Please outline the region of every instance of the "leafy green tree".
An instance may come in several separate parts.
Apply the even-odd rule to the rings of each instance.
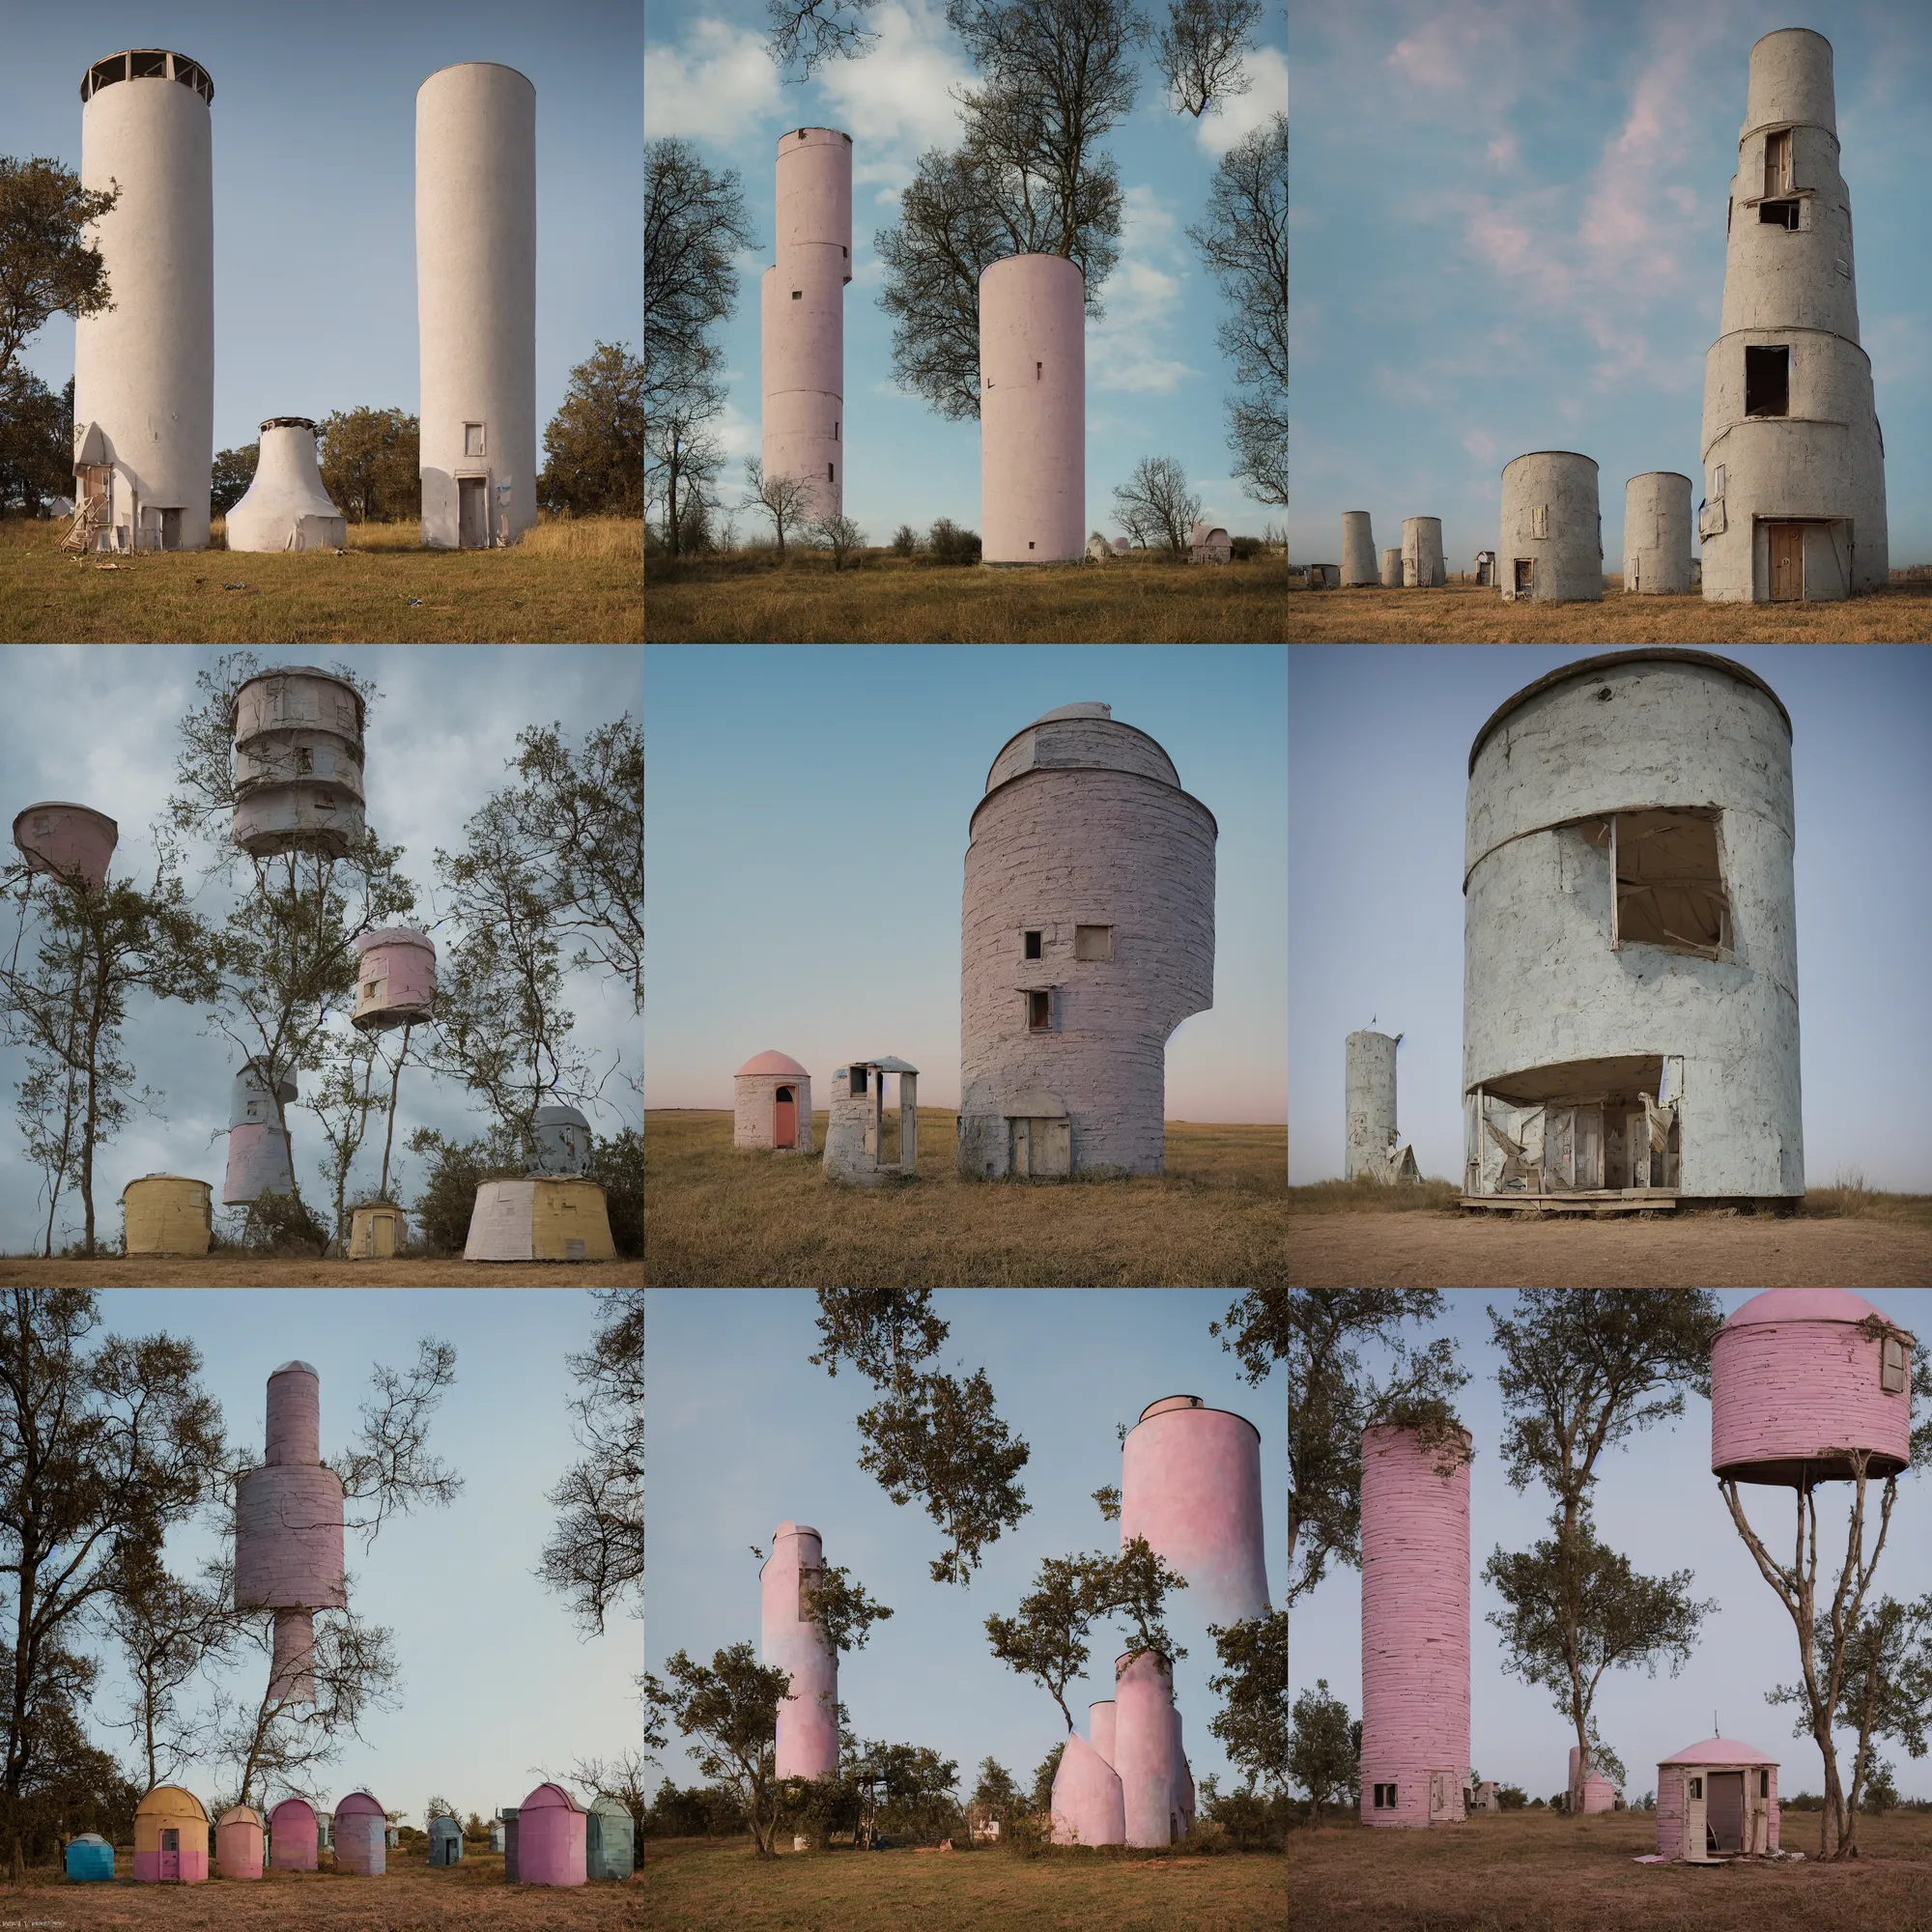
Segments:
[[[1223,1708],[1209,1722],[1209,1732],[1223,1742],[1231,1761],[1250,1786],[1259,1780],[1285,1791],[1288,1773],[1290,1714],[1288,1696],[1288,1612],[1282,1609],[1225,1628],[1209,1626],[1223,1671],[1209,1678],[1208,1688],[1224,1699]],[[1359,1753],[1359,1723],[1353,1733],[1356,1757]]]
[[[644,1681],[647,1709],[696,1744],[698,1767],[705,1777],[724,1785],[743,1808],[757,1857],[771,1857],[782,1796],[775,1773],[778,1706],[789,1692],[789,1674],[781,1668],[759,1666],[749,1641],[717,1650],[710,1666],[695,1662],[681,1648],[666,1663],[668,1686],[647,1670]]]
[[[420,515],[421,495],[419,418],[397,408],[382,409],[365,407],[331,412],[320,425],[320,472],[325,489],[349,521],[408,521]]]
[[[612,515],[642,516],[645,434],[642,363],[622,345],[597,341],[590,356],[571,370],[564,400],[544,434],[545,467],[537,482],[537,500],[547,508],[575,515]]]
[[[1233,1303],[1221,1321],[1208,1322],[1209,1335],[1221,1338],[1223,1351],[1236,1354],[1248,1385],[1259,1387],[1268,1378],[1276,1363],[1288,1360],[1291,1344],[1290,1303],[1287,1288],[1250,1288],[1239,1301]]]
[[[1109,1565],[1105,1557],[1049,1557],[1040,1564],[1034,1590],[1020,1600],[1015,1617],[990,1616],[984,1621],[994,1658],[1040,1683],[1059,1707],[1069,1734],[1075,1722],[1065,1699],[1065,1688],[1084,1674],[1091,1653],[1086,1639],[1103,1612]]]
[[[244,445],[216,452],[213,466],[211,495],[211,510],[213,514],[226,514],[245,496],[252,483],[259,461],[260,440]]]
[[[1032,1808],[1035,1815],[1042,1816],[1050,1813],[1053,1787],[1065,1747],[1064,1738],[1052,1747],[1036,1772],[1032,1792]]]
[[[72,378],[55,394],[28,370],[16,367],[0,378],[0,514],[16,501],[28,516],[40,516],[52,497],[73,496]]]
[[[1321,1679],[1313,1690],[1305,1690],[1294,1701],[1288,1736],[1286,1776],[1308,1794],[1312,1817],[1319,1823],[1322,1804],[1340,1802],[1359,1805],[1361,1720],[1350,1718],[1347,1705],[1330,1694],[1326,1679]]]
[[[998,1820],[1003,1833],[1025,1814],[1025,1796],[1009,1773],[989,1755],[981,1761],[976,1785],[969,1802],[984,1817]]]
[[[110,311],[113,305],[105,264],[98,244],[85,231],[119,204],[119,185],[100,191],[84,188],[79,176],[53,157],[38,156],[23,160],[0,155],[0,383],[11,373],[20,348],[57,312],[78,319]]]

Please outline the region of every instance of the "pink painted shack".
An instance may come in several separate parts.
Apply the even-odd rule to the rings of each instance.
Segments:
[[[391,927],[361,933],[353,943],[359,959],[356,1000],[350,1019],[353,1026],[365,1032],[421,1023],[432,1016],[436,987],[436,950],[428,936],[408,927]]]
[[[1121,1778],[1098,1747],[1097,1722],[1099,1705],[1093,1707],[1096,1738],[1092,1745],[1075,1731],[1067,1735],[1053,1783],[1051,1801],[1052,1843],[1094,1847],[1124,1843],[1123,1793]]]
[[[137,1883],[204,1883],[209,1877],[209,1817],[199,1799],[180,1786],[162,1785],[148,1792],[137,1805],[134,1821],[133,1877]]]
[[[118,822],[96,810],[69,802],[45,801],[25,808],[13,821],[14,841],[26,860],[29,870],[72,882],[78,880],[94,891],[101,890],[118,838]]]
[[[318,1869],[318,1822],[313,1806],[303,1799],[290,1796],[271,1808],[269,1820],[270,1868],[280,1870],[313,1871]]]
[[[1717,1336],[1712,1352],[1712,1469],[1740,1483],[1808,1488],[1819,1481],[1851,1479],[1856,1471],[1847,1449],[1868,1453],[1867,1477],[1877,1481],[1908,1467],[1911,1426],[1911,1351],[1916,1340],[1861,1296],[1843,1289],[1781,1289],[1759,1293],[1732,1313]]]
[[[1581,1805],[1575,1804],[1575,1795],[1578,1790],[1578,1747],[1571,1746],[1569,1753],[1566,1792],[1571,1795],[1573,1807],[1586,1814],[1614,1810],[1617,1792],[1613,1784],[1591,1763],[1581,1782]]]
[[[250,1807],[239,1804],[223,1812],[216,1822],[216,1866],[220,1878],[248,1881],[261,1879],[264,1866],[264,1827],[261,1815]]]
[[[786,1520],[774,1530],[770,1556],[761,1569],[761,1649],[765,1666],[788,1671],[791,1690],[778,1712],[775,1776],[830,1777],[838,1773],[838,1739],[834,1708],[838,1695],[838,1657],[809,1613],[809,1590],[823,1568],[822,1540],[817,1530]]]
[[[336,1871],[364,1876],[384,1876],[386,1868],[386,1818],[381,1804],[367,1791],[356,1791],[340,1801],[333,1811],[333,1833]]]
[[[1122,1784],[1125,1844],[1140,1847],[1165,1847],[1173,1841],[1175,1734],[1170,1662],[1156,1652],[1136,1649],[1116,1659],[1115,1768]]]
[[[586,1813],[561,1786],[546,1781],[529,1793],[520,1808],[519,1882],[562,1888],[586,1884]]]
[[[734,1148],[811,1153],[814,1146],[810,1074],[802,1065],[781,1052],[767,1049],[747,1062],[734,1075]]]
[[[1373,1427],[1363,1435],[1361,1509],[1363,1715],[1360,1816],[1369,1825],[1412,1827],[1464,1822],[1464,1784],[1470,1774],[1470,1597],[1469,1435],[1462,1431],[1443,1443],[1427,1442],[1413,1430]]]
[[[1760,1856],[1779,1848],[1778,1763],[1747,1744],[1716,1737],[1689,1747],[1659,1763],[1657,1788],[1657,1849],[1663,1858],[1693,1862],[1720,1861],[1739,1857]]]

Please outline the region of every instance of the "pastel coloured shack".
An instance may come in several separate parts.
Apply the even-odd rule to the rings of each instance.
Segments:
[[[334,1843],[336,1871],[360,1876],[383,1876],[386,1870],[386,1820],[382,1804],[368,1792],[356,1791],[340,1801],[334,1808]]]
[[[263,1876],[265,1835],[261,1814],[249,1806],[236,1805],[222,1812],[216,1822],[216,1868],[221,1878],[246,1881],[258,1880]]]
[[[359,959],[356,997],[350,1023],[365,1033],[424,1022],[433,1015],[436,989],[437,958],[434,942],[426,935],[408,927],[387,927],[359,934],[353,943]]]
[[[270,1814],[270,1861],[271,1869],[313,1871],[318,1869],[319,1832],[316,1812],[307,1800],[291,1796],[274,1805]]]
[[[134,1821],[133,1878],[140,1883],[202,1883],[209,1878],[209,1818],[199,1799],[180,1786],[162,1784],[148,1792],[137,1805]]]
[[[130,1257],[139,1255],[200,1256],[208,1253],[212,1238],[212,1184],[191,1178],[156,1174],[128,1182],[121,1194],[125,1230],[125,1253]]]
[[[462,1861],[464,1854],[463,1833],[457,1820],[446,1816],[437,1816],[429,1821],[427,1833],[427,1861],[431,1866],[447,1866]]]
[[[84,1833],[70,1841],[65,1850],[64,1865],[67,1878],[73,1882],[96,1882],[112,1880],[114,1876],[114,1852],[111,1844],[98,1833]]]
[[[1778,1762],[1747,1744],[1714,1737],[1688,1747],[1659,1763],[1657,1786],[1657,1850],[1663,1858],[1690,1862],[1713,1862],[1740,1857],[1760,1857],[1779,1849]]]
[[[615,1259],[604,1189],[588,1179],[559,1175],[488,1180],[478,1186],[465,1250],[467,1261],[555,1260],[568,1262]]]
[[[588,1880],[627,1880],[636,1867],[636,1826],[632,1811],[611,1796],[598,1796],[585,1809],[585,1867]]]
[[[530,1792],[520,1808],[519,1883],[555,1887],[575,1887],[586,1883],[586,1816],[582,1806],[561,1786],[546,1780]]]
[[[794,1059],[777,1050],[765,1050],[744,1064],[734,1075],[734,1148],[811,1153],[814,1145],[810,1072]]]

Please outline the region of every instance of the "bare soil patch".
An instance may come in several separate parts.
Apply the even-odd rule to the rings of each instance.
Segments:
[[[635,1260],[589,1264],[520,1263],[464,1263],[460,1258],[365,1262],[264,1259],[219,1253],[199,1259],[98,1258],[94,1261],[0,1257],[0,1286],[258,1287],[591,1287],[642,1285],[642,1261]]]

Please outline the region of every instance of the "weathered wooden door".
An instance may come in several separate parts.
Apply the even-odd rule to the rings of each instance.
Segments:
[[[1708,1820],[1718,1853],[1739,1853],[1743,1852],[1744,1796],[1742,1772],[1711,1773],[1709,1780]]]
[[[1597,1189],[1605,1186],[1604,1139],[1604,1113],[1601,1105],[1577,1107],[1575,1117],[1575,1179],[1577,1189]]]
[[[1452,1820],[1455,1814],[1454,1796],[1456,1785],[1455,1773],[1435,1770],[1431,1776],[1430,1819],[1432,1823]]]
[[[775,1095],[774,1147],[780,1149],[789,1149],[796,1147],[796,1102],[792,1089],[781,1086]]]
[[[1010,1171],[1017,1178],[1031,1178],[1033,1170],[1032,1159],[1031,1122],[1024,1118],[1013,1118],[1011,1122],[1011,1149]]]
[[[179,1881],[181,1877],[180,1834],[178,1830],[164,1830],[160,1833],[159,1876],[162,1881]]]
[[[1772,524],[1769,527],[1771,574],[1771,601],[1801,601],[1804,594],[1804,526],[1792,524]]]

